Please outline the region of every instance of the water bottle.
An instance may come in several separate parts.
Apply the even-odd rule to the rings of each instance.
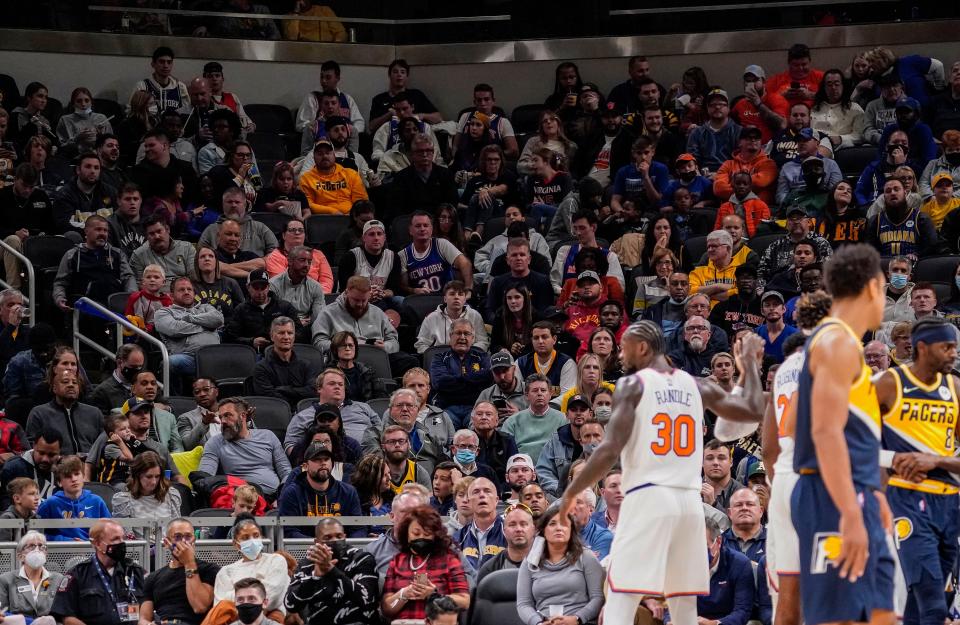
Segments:
[[[262,178],[260,173],[256,162],[253,162],[248,175],[251,183],[257,188],[262,188]]]

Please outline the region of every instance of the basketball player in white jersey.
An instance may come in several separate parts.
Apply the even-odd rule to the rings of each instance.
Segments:
[[[604,616],[606,625],[631,625],[643,595],[666,597],[672,623],[679,625],[697,625],[696,596],[709,594],[709,565],[701,537],[706,535],[703,506],[700,498],[704,407],[735,421],[757,421],[765,405],[758,372],[764,344],[757,334],[746,334],[734,348],[738,360],[746,364],[742,372],[743,392],[734,396],[709,380],[696,378],[670,366],[664,355],[664,339],[660,326],[645,320],[631,325],[622,337],[620,361],[634,374],[620,378],[615,391],[613,413],[603,441],[574,480],[567,487],[562,500],[560,518],[568,521],[576,494],[598,482],[619,458],[623,472],[621,487],[625,496],[621,509],[622,522],[617,527],[608,570],[609,591]]]

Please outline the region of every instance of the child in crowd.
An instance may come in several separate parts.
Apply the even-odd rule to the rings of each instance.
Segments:
[[[700,174],[697,162],[693,155],[686,153],[678,156],[675,162],[677,178],[670,181],[663,193],[661,205],[670,205],[675,201],[674,196],[679,189],[686,189],[690,193],[692,201],[692,208],[703,208],[713,204],[713,184],[710,179]]]
[[[141,283],[141,288],[129,296],[125,310],[125,316],[135,325],[149,332],[153,333],[153,318],[156,311],[163,307],[169,307],[172,303],[172,299],[165,289],[166,281],[165,270],[160,266],[153,263],[144,267]]]
[[[125,483],[129,475],[129,465],[137,455],[148,449],[143,443],[135,438],[129,428],[129,420],[126,415],[112,414],[105,419],[105,430],[108,441],[104,447],[97,468],[97,481],[113,484]]]
[[[931,185],[933,196],[921,205],[921,210],[930,217],[938,231],[947,215],[960,206],[960,198],[954,197],[954,183],[950,173],[943,171],[932,176]]]
[[[236,518],[244,514],[254,515],[257,507],[260,495],[256,488],[252,485],[248,484],[244,484],[236,487],[233,494],[233,508],[231,513],[231,517]],[[202,531],[204,538],[221,539],[232,539],[233,535],[233,527],[216,527],[204,528]]]
[[[52,519],[111,518],[111,514],[104,501],[98,496],[84,489],[84,465],[79,456],[70,455],[62,458],[54,469],[54,474],[62,489],[40,504],[37,514],[40,519]],[[50,528],[45,531],[48,540],[61,541],[89,540],[89,528]]]
[[[40,504],[39,488],[35,480],[25,477],[19,477],[12,480],[7,487],[8,492],[12,500],[10,507],[0,515],[0,519],[9,519],[28,520],[37,518],[37,510]],[[2,528],[0,532],[0,541],[7,542],[14,540],[14,529]]]
[[[768,221],[772,218],[769,206],[753,192],[751,174],[745,170],[734,173],[731,180],[734,192],[727,201],[722,204],[718,210],[713,229],[718,230],[722,228],[722,219],[728,215],[737,214],[745,220],[748,237],[754,237],[761,221]]]

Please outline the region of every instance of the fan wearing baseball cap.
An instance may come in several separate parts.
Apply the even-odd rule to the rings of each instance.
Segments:
[[[743,126],[738,139],[738,148],[729,159],[722,164],[713,181],[713,193],[721,202],[727,200],[734,192],[733,175],[739,172],[747,172],[751,177],[752,192],[769,207],[773,202],[778,173],[776,164],[763,150],[763,146],[768,139],[764,139],[764,131],[756,126]],[[749,236],[753,236],[752,229]]]
[[[954,195],[955,187],[952,175],[944,170],[932,175],[931,186],[934,195],[921,205],[921,211],[929,215],[939,231],[946,216],[960,206],[960,199]]]
[[[729,99],[727,92],[718,87],[714,87],[704,96],[708,117],[704,124],[693,129],[688,136],[687,151],[694,155],[701,167],[710,172],[716,172],[724,162],[730,159],[739,139],[741,126],[730,118]]]
[[[314,168],[302,174],[300,181],[300,189],[306,195],[310,210],[314,214],[338,214],[347,215],[354,202],[368,199],[367,192],[357,172],[346,168],[336,162],[335,147],[328,137],[320,137],[313,147]]]
[[[731,117],[745,128],[749,127],[758,128],[761,132],[761,142],[765,144],[778,132],[784,128],[789,111],[789,105],[786,99],[781,95],[766,89],[766,76],[764,68],[758,65],[749,65],[744,69],[743,78],[744,90],[743,97],[739,98],[731,111]]]

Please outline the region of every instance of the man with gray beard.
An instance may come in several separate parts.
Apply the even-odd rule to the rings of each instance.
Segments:
[[[683,327],[683,342],[681,346],[670,353],[669,358],[676,367],[685,371],[691,375],[701,377],[709,375],[711,371],[710,364],[712,358],[716,352],[710,346],[710,338],[713,330],[709,321],[705,317],[695,315],[688,318]]]

